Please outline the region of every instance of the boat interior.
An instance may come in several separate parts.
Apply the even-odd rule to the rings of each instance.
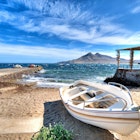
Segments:
[[[84,109],[88,108],[88,109],[92,108],[103,109],[113,110],[115,109],[120,110],[124,110],[126,108],[127,104],[127,103],[123,98],[119,98],[112,94],[108,92],[97,88],[84,85],[80,84],[82,85],[74,86],[70,86],[67,90],[67,95],[69,102],[75,106],[79,107],[80,108]]]

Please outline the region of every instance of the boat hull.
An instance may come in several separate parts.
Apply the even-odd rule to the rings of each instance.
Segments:
[[[75,118],[85,123],[99,127],[105,129],[112,131],[114,131],[122,135],[128,135],[134,131],[139,127],[139,120],[137,119],[131,119],[121,118],[117,118],[101,117],[92,115],[88,115],[80,113],[75,111],[70,108],[69,107],[68,105],[64,104],[69,113]]]

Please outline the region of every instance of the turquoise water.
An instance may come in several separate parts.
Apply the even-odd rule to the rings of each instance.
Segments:
[[[110,77],[114,75],[116,71],[117,67],[116,65],[112,64],[107,65],[101,64],[68,64],[64,65],[54,64],[41,64],[44,69],[39,73],[38,73],[33,76],[25,76],[24,79],[25,81],[32,82],[37,82],[38,86],[49,87],[58,87],[63,86],[63,85],[72,83],[77,80],[84,80],[94,82],[98,82],[102,83],[106,78],[106,77]]]
[[[78,64],[68,64],[64,65],[56,64],[36,64],[42,66],[44,70],[43,70],[39,73],[33,76],[24,76],[24,79],[37,80],[37,79],[42,80],[44,81],[42,82],[49,82],[66,83],[70,83],[76,81],[74,80],[79,80],[81,79],[90,81],[103,82],[107,76],[108,77],[113,76],[117,68],[118,67],[114,64]],[[0,64],[0,68],[9,68],[14,66],[14,64]],[[31,64],[19,64],[25,67],[29,66]]]
[[[83,80],[94,81],[101,82],[107,77],[113,76],[116,70],[117,66],[113,64],[106,65],[100,64],[71,64],[63,65],[53,64],[49,64],[45,66],[44,69],[46,69],[46,72],[39,76],[44,76],[42,77],[53,79],[57,81],[58,82],[62,82],[66,83],[73,82],[73,81],[83,79]]]
[[[60,86],[64,84],[67,84],[72,83],[77,80],[85,80],[93,82],[98,82],[102,83],[107,77],[111,77],[115,74],[117,67],[117,65],[113,64],[67,64],[63,65],[57,64],[38,64],[36,65],[40,65],[44,68],[40,72],[34,75],[24,75],[23,77],[23,81],[32,82],[37,82],[39,86],[58,86],[56,85]],[[8,68],[13,67],[14,64],[0,64],[0,68]],[[25,67],[29,66],[31,64],[19,64]],[[128,67],[128,65],[123,65],[123,67]]]
[[[113,64],[67,64],[63,65],[57,64],[38,64],[36,65],[40,65],[44,68],[40,72],[35,74],[36,75],[23,75],[23,77],[22,81],[25,82],[37,82],[38,87],[39,86],[50,87],[59,87],[65,84],[73,83],[74,81],[79,80],[85,80],[93,82],[98,82],[102,83],[107,77],[112,77],[115,73],[117,69],[117,65]],[[1,68],[11,68],[15,65],[13,64],[2,64],[1,62],[0,67]],[[123,68],[130,68],[128,64],[124,64],[119,67]],[[27,67],[31,64],[19,64],[22,65],[23,67]],[[136,64],[138,65],[134,65],[134,68],[139,68],[140,70],[140,65]]]

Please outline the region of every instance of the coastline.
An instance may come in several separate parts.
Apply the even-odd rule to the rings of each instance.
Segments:
[[[6,81],[11,82],[11,80],[14,80],[21,79],[23,74],[33,74],[41,70],[43,68],[39,66],[39,67],[30,68],[26,67],[22,68],[8,68],[0,69],[0,80],[1,82],[4,81],[2,82]]]
[[[74,132],[75,136],[74,135],[74,140],[87,140],[85,139],[91,140],[95,139],[106,140],[114,140],[114,135],[118,135],[116,136],[121,140],[133,140],[140,139],[140,127],[133,133],[131,135],[127,136],[121,136],[106,130],[83,123],[77,120],[70,115],[69,114],[63,105],[60,98],[58,88],[45,88],[37,87],[34,82],[34,84],[19,84],[15,82],[10,82],[13,80],[17,81],[18,77],[18,76],[16,76],[10,79],[10,78],[12,74],[8,74],[7,75],[8,71],[4,70],[6,76],[9,75],[9,78],[1,81],[0,84],[0,106],[1,104],[0,113],[0,118],[15,119],[21,119],[21,121],[24,119],[35,118],[42,117],[44,126],[48,126],[51,123],[55,123],[62,122],[65,128]],[[1,125],[0,130],[0,140],[6,140],[8,139],[13,140],[17,139],[24,140],[29,140],[33,136],[34,132],[30,132],[6,133],[2,133],[2,130],[4,130],[5,125]],[[136,87],[138,88],[129,88],[132,93],[132,97],[137,104],[140,105],[140,88]],[[19,73],[18,69],[14,74],[15,75],[19,75],[19,77],[19,79],[23,73],[24,75],[24,72],[19,74]],[[29,71],[25,74],[31,74]],[[3,76],[0,76],[0,80],[1,78]]]

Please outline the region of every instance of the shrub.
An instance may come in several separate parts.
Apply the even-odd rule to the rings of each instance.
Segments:
[[[55,124],[54,126],[50,125],[47,127],[45,127],[43,126],[37,135],[36,135],[30,140],[72,140],[72,133],[64,128],[62,124]]]

